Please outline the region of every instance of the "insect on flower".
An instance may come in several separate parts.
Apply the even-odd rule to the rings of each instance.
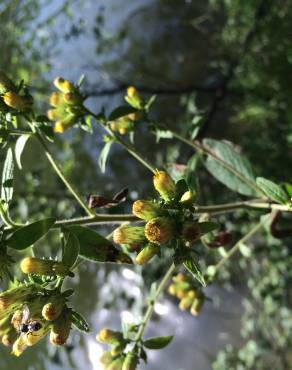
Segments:
[[[32,320],[29,318],[30,314],[29,308],[26,304],[24,305],[23,306],[22,317],[20,325],[18,330],[20,335],[24,333],[33,335],[34,332],[39,331],[42,327],[41,323],[35,320]]]

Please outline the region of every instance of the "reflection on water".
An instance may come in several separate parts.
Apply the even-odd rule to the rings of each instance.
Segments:
[[[86,72],[88,82],[93,86],[109,87],[120,81],[126,81],[153,84],[157,87],[167,85],[184,85],[194,81],[203,83],[207,75],[207,60],[214,55],[213,41],[208,37],[208,32],[214,31],[208,19],[192,22],[196,15],[200,15],[205,7],[205,1],[150,1],[110,0],[72,2],[73,18],[84,20],[78,37],[62,37],[71,30],[64,16],[59,17],[53,28],[61,36],[54,41],[54,53],[51,58],[52,67],[46,76],[51,79],[58,74],[76,81],[82,73]],[[92,333],[86,337],[75,332],[66,348],[55,349],[42,343],[28,351],[19,359],[12,358],[4,347],[0,347],[1,369],[46,370],[75,369],[99,370],[98,358],[102,348],[95,339],[96,332],[103,326],[114,328],[120,328],[120,313],[130,321],[132,313],[140,317],[142,310],[143,280],[130,268],[110,268],[105,270],[103,266],[85,263],[71,283],[76,290],[71,304],[87,318],[92,328]],[[217,350],[227,343],[238,341],[239,321],[241,309],[241,298],[238,293],[212,288],[212,296],[218,294],[220,303],[216,308],[213,303],[208,302],[200,318],[195,318],[186,313],[180,312],[174,303],[166,299],[159,302],[156,307],[156,321],[150,324],[147,332],[149,336],[174,334],[175,338],[171,345],[162,351],[149,351],[148,370],[192,370],[196,369],[208,370]],[[120,160],[112,164],[111,169],[124,173],[121,163],[127,163],[128,179],[121,178],[121,188],[127,180],[135,184],[140,177],[151,178],[130,159],[125,162],[126,154],[122,151],[117,151]],[[97,112],[103,105],[108,109],[121,103],[121,93],[108,97],[101,97],[89,100],[90,106]],[[97,14],[104,16],[108,43],[113,46],[109,50],[103,45],[105,36],[97,41],[97,31],[93,32]],[[84,142],[85,147],[95,161],[100,150],[96,143],[102,141],[96,134],[91,137],[87,137]],[[60,4],[60,0],[50,1],[44,11],[53,13]],[[123,30],[124,40],[116,43],[113,37],[118,30]],[[39,34],[50,38],[50,28],[45,27],[38,30]],[[168,110],[170,105],[165,101],[161,109]],[[118,310],[106,310],[109,305],[114,305]],[[33,24],[41,23],[44,13]],[[139,196],[148,186],[143,184]],[[131,312],[128,306],[125,302],[131,302]],[[202,49],[201,44],[206,42],[206,47]],[[148,144],[144,142],[141,147]]]

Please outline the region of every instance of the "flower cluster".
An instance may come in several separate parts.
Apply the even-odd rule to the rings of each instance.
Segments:
[[[100,342],[111,346],[110,350],[103,352],[103,353],[100,359],[100,362],[103,367],[103,370],[134,370],[137,368],[139,361],[138,355],[134,349],[126,353],[124,352],[127,346],[130,342],[130,340],[124,338],[122,332],[110,330],[111,329],[102,329],[97,335],[96,339]]]
[[[21,261],[20,265],[22,272],[29,274],[30,283],[21,283],[17,286],[5,291],[0,294],[0,337],[3,344],[7,346],[12,346],[12,354],[19,356],[29,347],[35,344],[48,334],[53,345],[61,345],[65,344],[69,336],[72,322],[76,326],[75,318],[80,315],[67,306],[68,297],[72,294],[71,290],[61,292],[58,287],[49,288],[49,283],[45,283],[41,279],[39,284],[32,276],[37,275],[49,277],[63,277],[69,274],[68,267],[60,262],[49,260],[43,260],[31,257],[27,257]]]
[[[199,239],[204,232],[204,227],[205,223],[199,223],[193,216],[189,208],[194,201],[192,193],[188,190],[181,194],[177,184],[173,180],[166,172],[157,170],[153,178],[153,183],[160,196],[159,201],[151,200],[138,200],[134,202],[132,211],[137,217],[146,222],[144,226],[128,225],[122,226],[115,230],[113,234],[114,241],[119,244],[127,244],[130,250],[138,252],[136,259],[136,263],[141,265],[146,263],[156,255],[160,254],[162,245],[166,245],[175,240],[181,240],[185,245],[193,242]]]
[[[201,289],[199,289],[194,283],[194,279],[182,273],[180,273],[172,278],[173,283],[169,286],[168,291],[171,295],[176,296],[180,300],[179,307],[182,310],[190,310],[191,315],[197,316],[201,310],[205,300],[205,296]]]
[[[124,135],[134,130],[135,126],[143,117],[143,102],[140,96],[135,87],[132,86],[127,89],[127,94],[125,97],[125,99],[131,107],[138,110],[118,118],[109,122],[109,125],[112,131],[117,132],[122,135]]]
[[[51,121],[55,121],[54,131],[57,133],[62,133],[66,130],[74,125],[80,118],[84,116],[85,112],[83,104],[84,98],[81,94],[78,87],[69,81],[60,77],[59,77],[54,80],[54,85],[59,90],[52,93],[50,99],[50,104],[53,108],[47,112],[48,117]]]
[[[33,100],[32,96],[28,93],[27,89],[22,83],[17,87],[10,78],[2,71],[0,71],[0,111],[4,113],[11,112],[17,113],[18,111],[23,113],[28,112],[31,110],[33,104]]]

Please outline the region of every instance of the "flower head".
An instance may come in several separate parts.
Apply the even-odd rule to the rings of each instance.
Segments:
[[[153,243],[156,243],[160,245],[165,244],[171,240],[174,237],[175,233],[175,227],[174,223],[171,218],[165,217],[156,217],[156,218],[149,220],[145,226],[145,235],[148,240]]]
[[[176,197],[176,186],[173,180],[166,171],[158,171],[158,169],[153,177],[153,183],[155,188],[163,199],[166,201],[169,201]]]

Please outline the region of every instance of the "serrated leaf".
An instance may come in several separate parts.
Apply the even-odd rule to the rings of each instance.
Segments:
[[[7,151],[6,157],[4,163],[2,174],[1,189],[1,199],[5,201],[7,205],[11,200],[13,196],[13,183],[14,169],[14,165],[12,149],[10,147]]]
[[[232,190],[244,195],[251,196],[261,192],[256,183],[252,168],[250,162],[242,155],[236,151],[232,144],[212,139],[204,139],[203,143],[212,154],[208,154],[204,164],[208,171],[219,181]]]
[[[206,286],[206,283],[204,277],[197,264],[191,259],[188,259],[183,262],[184,267],[190,272],[195,279],[199,281],[199,282],[202,286]]]
[[[113,142],[111,141],[107,142],[106,142],[101,152],[100,153],[99,160],[98,158],[98,163],[102,173],[104,173],[105,172],[106,164],[107,159],[111,148],[111,146]]]
[[[82,315],[77,312],[73,310],[72,311],[72,315],[71,319],[73,324],[78,330],[82,332],[88,333],[90,332],[90,328],[88,323],[87,322],[83,317]]]
[[[109,117],[109,121],[113,121],[117,119],[128,115],[129,114],[137,112],[137,108],[135,108],[131,106],[126,106],[126,105],[124,106],[120,106],[115,109],[110,113]]]
[[[22,169],[21,159],[23,151],[27,142],[30,137],[30,135],[21,135],[17,140],[15,146],[15,157],[17,165],[20,170]]]
[[[66,236],[66,240],[63,253],[62,260],[63,263],[70,268],[73,266],[77,259],[79,254],[80,247],[78,238],[72,233],[68,232]]]
[[[54,224],[56,220],[55,218],[47,218],[32,223],[28,225],[22,227],[16,230],[5,242],[8,246],[14,249],[18,250],[22,250],[27,248],[32,245],[46,234]]]
[[[150,338],[144,341],[144,346],[149,349],[154,349],[156,350],[161,349],[165,347],[172,341],[173,337],[174,336],[159,336],[161,337],[156,337]]]
[[[82,226],[78,225],[76,225],[65,228],[74,234],[77,238],[79,242],[79,248],[80,246],[79,252],[80,256],[86,259],[96,262],[106,262],[108,254],[112,247],[112,243],[108,240],[99,234],[87,227]]]
[[[256,182],[257,184],[263,191],[267,196],[267,197],[276,202],[281,204],[285,204],[290,203],[290,200],[288,196],[284,190],[278,185],[270,180],[267,179],[262,177],[257,177]]]

